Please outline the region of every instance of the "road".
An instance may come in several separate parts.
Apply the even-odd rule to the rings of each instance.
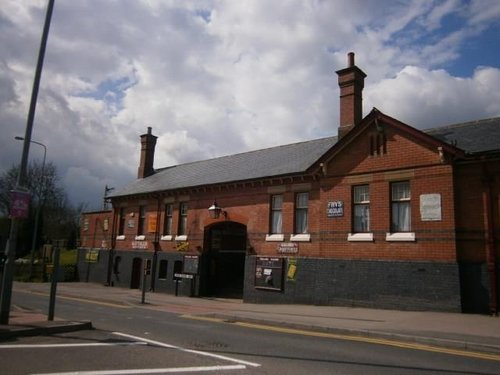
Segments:
[[[384,344],[384,340],[374,340],[323,335],[314,332],[298,331],[188,316],[156,310],[153,306],[126,306],[58,298],[55,316],[70,320],[91,320],[95,329],[45,337],[22,338],[12,342],[0,343],[0,374],[59,374],[79,371],[94,375],[118,374],[178,373],[267,374],[500,374],[499,356],[494,360],[447,353],[443,351],[420,350],[416,345],[408,348]],[[48,297],[26,293],[14,292],[13,305],[46,312]]]

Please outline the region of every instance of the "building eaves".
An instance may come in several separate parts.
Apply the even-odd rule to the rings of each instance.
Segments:
[[[305,173],[337,143],[337,137],[328,137],[319,139],[258,150],[172,166],[156,170],[154,174],[146,178],[135,180],[107,197],[111,198],[165,191],[255,180],[271,177],[287,176]],[[469,154],[483,153],[500,150],[500,117],[487,119],[439,127],[422,131],[436,139],[462,150]]]
[[[109,195],[109,198],[171,190],[206,186],[218,184],[256,180],[271,177],[284,176],[304,173],[326,152],[336,143],[338,137],[329,137],[319,139],[231,155],[173,166],[157,170],[154,174],[146,178],[134,180],[124,188]]]

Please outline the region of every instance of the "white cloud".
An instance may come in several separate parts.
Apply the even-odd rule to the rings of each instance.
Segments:
[[[100,205],[104,184],[119,187],[136,177],[139,155],[139,137],[149,125],[159,137],[155,163],[157,167],[336,134],[338,118],[338,92],[336,70],[346,67],[346,52],[355,50],[357,63],[368,75],[365,87],[365,113],[373,106],[410,124],[423,127],[499,114],[498,67],[478,67],[472,77],[456,78],[442,69],[460,60],[462,43],[497,22],[500,9],[495,1],[404,1],[388,4],[377,1],[319,1],[315,0],[261,1],[194,1],[124,0],[119,2],[99,0],[76,1],[62,0],[55,3],[32,140],[42,141],[48,148],[47,156],[58,168],[71,198]],[[0,110],[2,171],[18,161],[21,144],[11,141],[15,135],[23,135],[46,2],[5,0],[0,11]],[[454,29],[443,28],[450,16],[462,26]]]
[[[459,78],[451,76],[444,70],[435,70],[431,71],[413,66],[407,66],[393,78],[380,81],[365,90],[365,112],[369,110],[372,106],[415,127],[422,128],[435,127],[439,125],[490,117],[500,116],[500,93],[495,89],[500,83],[500,69],[479,67],[470,78]]]

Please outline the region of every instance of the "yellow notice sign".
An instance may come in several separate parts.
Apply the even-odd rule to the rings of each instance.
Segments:
[[[88,263],[97,263],[98,261],[99,255],[99,251],[97,250],[88,250],[85,255],[85,261]]]
[[[288,281],[296,281],[297,263],[297,259],[293,258],[289,258],[288,261],[287,280]]]
[[[148,216],[148,233],[155,233],[157,228],[157,215],[155,214],[151,214],[149,215]]]

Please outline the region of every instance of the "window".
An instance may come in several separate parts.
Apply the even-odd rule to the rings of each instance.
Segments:
[[[409,232],[411,229],[411,208],[410,204],[411,194],[409,181],[402,182],[391,183],[391,232]]]
[[[162,280],[166,280],[167,279],[168,261],[166,260],[160,260],[159,267],[158,278]]]
[[[166,204],[165,207],[165,215],[164,222],[163,235],[171,235],[172,233],[172,223],[173,205],[171,204]]]
[[[119,215],[119,222],[118,235],[124,235],[125,221],[126,219],[125,214],[125,210],[124,208],[120,208]]]
[[[295,234],[304,234],[308,233],[308,203],[309,193],[299,193],[296,195],[295,214]]]
[[[146,206],[140,206],[139,209],[138,227],[138,231],[137,234],[139,235],[143,235],[144,233],[145,224],[146,216]]]
[[[353,186],[353,231],[356,233],[366,233],[370,231],[370,204],[369,185],[362,185],[358,186]]]
[[[187,203],[182,203],[180,204],[179,213],[179,218],[178,235],[186,235],[187,229],[187,216],[188,208]]]
[[[113,268],[113,272],[116,276],[117,275],[120,273],[120,268],[121,260],[122,260],[121,256],[116,256],[114,260]]]
[[[283,195],[273,195],[271,198],[271,219],[270,217],[271,225],[271,234],[282,234],[282,215]]]

